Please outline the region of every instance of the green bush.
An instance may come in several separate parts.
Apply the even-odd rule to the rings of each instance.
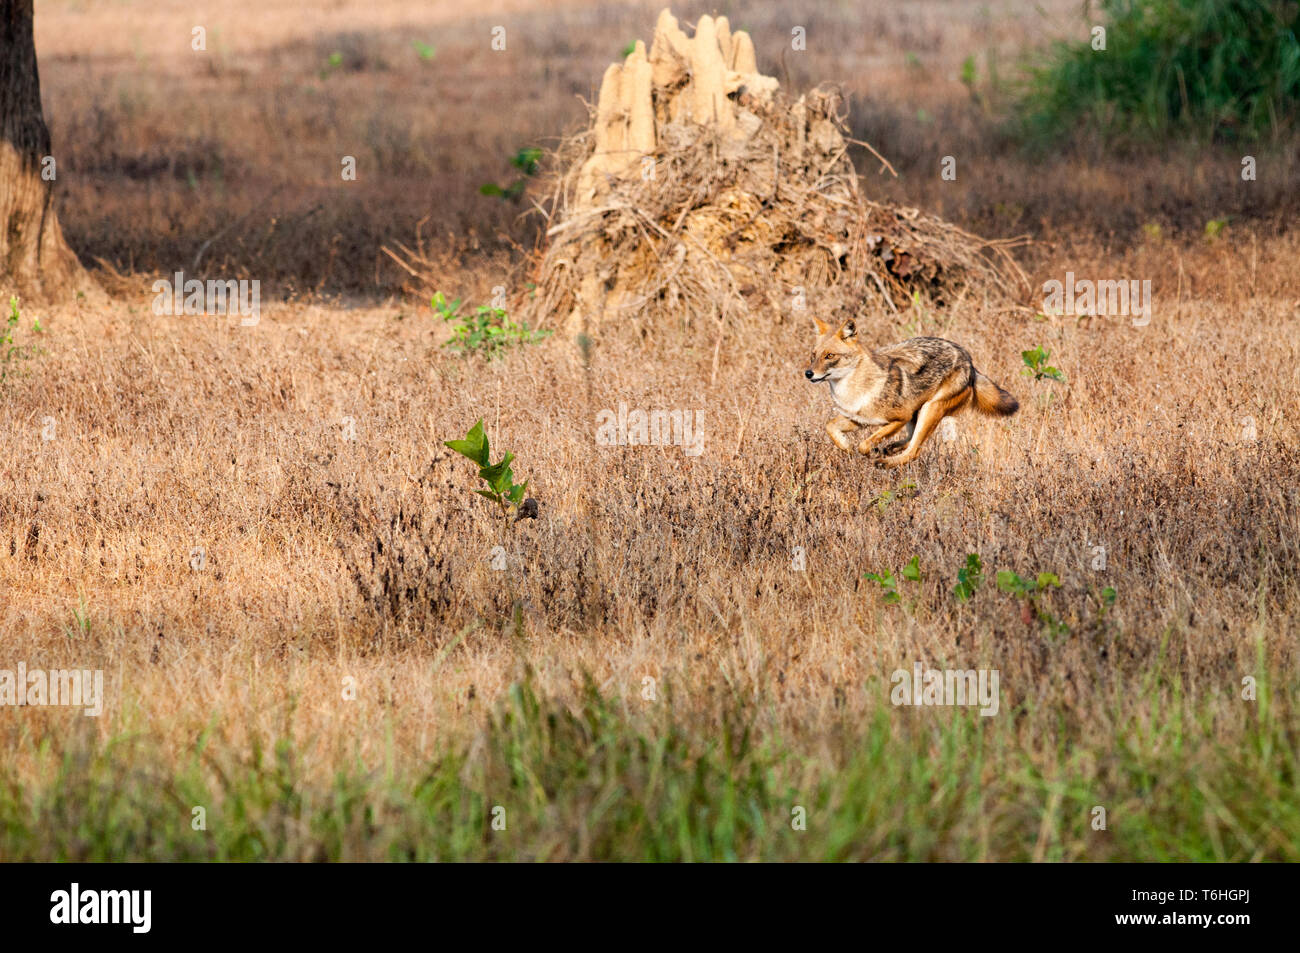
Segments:
[[[550,330],[531,330],[526,322],[515,324],[504,309],[479,305],[471,316],[460,314],[461,298],[448,302],[440,290],[431,298],[431,307],[452,329],[452,337],[444,344],[448,348],[464,355],[482,354],[490,358],[500,357],[512,346],[535,343],[550,334]]]
[[[1193,700],[1159,674],[1116,691],[1106,719],[1087,736],[1067,727],[1072,713],[1032,699],[1001,717],[983,718],[968,708],[893,708],[880,684],[863,686],[883,701],[825,730],[772,729],[763,701],[727,691],[696,711],[665,685],[659,702],[602,693],[590,678],[566,701],[540,693],[530,674],[508,688],[471,738],[446,737],[422,763],[395,765],[370,751],[330,776],[311,772],[321,740],[253,732],[248,744],[233,745],[214,732],[199,732],[193,751],[179,757],[145,732],[119,724],[22,741],[42,770],[23,773],[7,758],[0,762],[0,859],[6,862],[243,861],[1063,861],[1296,862],[1300,857],[1300,801],[1296,797],[1299,712],[1291,703],[1297,683],[1272,684],[1261,669],[1260,694],[1246,719],[1230,716],[1243,703],[1231,696]],[[1043,746],[1022,722],[1034,716],[1060,720],[1062,739]],[[1107,806],[1108,827],[1093,828],[1096,806]],[[195,806],[204,806],[204,826],[194,824]]]
[[[1292,0],[1102,0],[1105,50],[1094,49],[1094,39],[1056,43],[1029,70],[1018,102],[1023,134],[1035,141],[1057,140],[1084,125],[1106,136],[1132,141],[1161,139],[1172,134],[1231,141],[1275,136],[1293,126],[1300,111],[1300,5]]]

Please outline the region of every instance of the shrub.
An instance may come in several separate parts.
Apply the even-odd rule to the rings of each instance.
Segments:
[[[1083,123],[1104,135],[1130,140],[1155,140],[1177,132],[1207,139],[1253,139],[1276,134],[1293,124],[1300,111],[1300,5],[1289,0],[1101,0],[1105,18],[1105,50],[1095,49],[1096,37],[1080,42],[1058,42],[1029,70],[1020,103],[1024,134],[1035,140],[1058,139]]]
[[[445,322],[451,325],[452,335],[445,347],[464,355],[479,353],[491,358],[500,357],[509,347],[537,342],[549,334],[550,330],[531,330],[526,322],[515,323],[503,308],[478,306],[472,315],[460,314],[461,298],[448,302],[442,292],[436,292],[431,301],[431,306]]]

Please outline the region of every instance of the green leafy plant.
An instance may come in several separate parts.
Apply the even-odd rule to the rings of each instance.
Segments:
[[[1207,221],[1204,232],[1207,241],[1213,241],[1220,237],[1220,236],[1230,221],[1226,218],[1220,218]]]
[[[1096,602],[1096,609],[1093,624],[1099,630],[1104,628],[1106,624],[1106,618],[1116,601],[1117,593],[1113,587],[1107,586],[1099,591],[1090,587],[1090,594]]]
[[[11,296],[9,312],[4,329],[0,329],[0,345],[4,350],[4,360],[6,365],[11,359],[16,348],[13,342],[13,329],[19,324],[20,320],[18,301],[16,297]]]
[[[891,570],[887,569],[879,573],[864,573],[863,578],[878,583],[882,591],[881,599],[884,604],[896,604],[901,602],[901,596],[898,590],[898,582]],[[916,583],[921,582],[922,574],[919,567],[919,556],[913,556],[911,560],[900,570],[899,575],[902,579]]]
[[[447,447],[476,463],[479,467],[478,476],[487,483],[487,488],[473,491],[497,504],[506,519],[522,505],[528,483],[514,484],[511,463],[515,458],[512,453],[506,452],[500,461],[494,464],[490,463],[489,444],[481,418],[463,439],[444,441]]]
[[[960,602],[965,602],[972,598],[983,582],[982,563],[980,557],[975,552],[967,555],[965,566],[958,571],[958,581],[954,589],[954,596]]]
[[[429,61],[433,59],[437,48],[416,39],[413,43],[413,47],[421,60]]]
[[[519,198],[523,193],[526,187],[526,180],[521,178],[504,187],[494,183],[486,183],[480,186],[479,191],[481,195],[513,200]]]
[[[962,64],[960,72],[960,80],[967,90],[973,102],[987,112],[989,107],[984,95],[977,86],[978,76],[978,70],[975,56],[973,54],[966,57]]]
[[[1021,576],[1012,570],[1001,570],[996,575],[996,584],[1000,590],[1016,597],[1022,604],[1022,619],[1027,625],[1032,623],[1036,617],[1052,637],[1067,634],[1070,630],[1068,625],[1058,619],[1047,610],[1044,597],[1049,589],[1061,587],[1060,579],[1055,573],[1041,572],[1032,580]]]
[[[897,588],[897,582],[891,570],[885,570],[879,573],[864,573],[862,578],[877,582],[882,590],[882,602],[889,604],[899,602],[900,598]]]
[[[487,487],[475,489],[475,493],[495,504],[502,523],[502,529],[506,534],[523,518],[536,517],[538,503],[524,496],[529,482],[515,483],[512,465],[515,455],[506,451],[497,463],[491,463],[489,443],[481,417],[464,438],[445,441],[445,446],[468,459],[478,467],[478,475]],[[511,605],[511,623],[515,635],[522,638],[524,632],[523,605],[517,594],[512,574],[508,570],[504,574],[509,592]]]
[[[1060,587],[1060,581],[1058,575],[1048,572],[1040,572],[1034,580],[1030,580],[1023,577],[1011,570],[1001,570],[996,575],[996,581],[998,588],[1005,592],[1022,597],[1028,597],[1045,590],[1049,587]]]
[[[883,513],[891,503],[899,500],[908,499],[916,495],[917,487],[914,481],[906,481],[895,490],[884,490],[870,502],[874,504],[879,512]]]
[[[9,310],[4,323],[0,328],[0,382],[4,381],[11,374],[16,372],[20,361],[30,359],[33,355],[35,348],[30,344],[20,345],[14,341],[14,332],[21,322],[18,297],[11,296],[9,302]],[[44,333],[37,318],[32,325],[32,331],[36,333]]]
[[[540,163],[543,153],[540,148],[522,148],[510,159],[511,165],[520,170],[527,176],[535,176],[539,170]]]
[[[1050,351],[1039,346],[1031,350],[1022,351],[1022,359],[1027,367],[1021,372],[1026,376],[1032,376],[1036,382],[1045,378],[1057,381],[1065,382],[1065,377],[1059,369],[1046,363],[1050,356]]]
[[[620,58],[626,59],[629,56],[635,51],[636,41],[631,41],[622,48],[620,55]]]
[[[509,159],[510,164],[522,173],[521,177],[504,187],[495,183],[487,183],[478,188],[481,195],[499,197],[503,199],[516,200],[522,196],[527,186],[527,179],[536,175],[539,170],[543,151],[537,148],[522,148]]]
[[[460,314],[461,298],[448,302],[440,290],[431,298],[431,307],[452,329],[452,336],[445,346],[462,354],[481,353],[490,358],[498,357],[511,346],[535,343],[548,335],[550,330],[531,330],[526,322],[515,324],[504,309],[479,305],[471,315]]]
[[[326,63],[319,73],[321,79],[325,79],[329,77],[333,71],[339,69],[343,64],[343,57],[342,53],[337,51],[329,54]]]

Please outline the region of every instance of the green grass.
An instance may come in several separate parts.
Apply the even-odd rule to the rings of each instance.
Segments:
[[[1094,50],[1090,39],[1056,43],[1029,71],[1017,111],[1025,136],[1042,144],[1076,135],[1087,126],[1109,139],[1159,141],[1174,133],[1204,140],[1247,141],[1277,135],[1293,125],[1300,111],[1300,5],[1284,0],[1102,0],[1100,23],[1106,27],[1106,50]]]
[[[43,769],[39,783],[20,786],[8,765],[0,767],[0,860],[628,860],[651,861],[850,860],[1294,861],[1300,858],[1300,798],[1296,798],[1298,719],[1275,709],[1266,687],[1254,704],[1223,696],[1193,706],[1178,689],[1153,677],[1130,704],[1117,699],[1112,735],[1086,743],[1069,730],[1069,712],[1010,711],[986,720],[967,710],[880,707],[856,724],[847,719],[807,739],[783,738],[761,729],[763,707],[733,697],[691,717],[675,716],[672,698],[650,706],[604,699],[590,684],[572,709],[538,697],[528,680],[514,685],[476,744],[453,745],[441,758],[407,774],[390,765],[356,765],[325,785],[300,779],[300,753],[283,739],[239,757],[199,739],[191,762],[163,767],[145,734],[127,734],[101,742],[93,729],[77,733],[60,753],[48,739],[36,743]],[[1021,723],[1045,714],[1062,726],[1054,741],[1021,743],[1039,735]],[[191,829],[192,807],[206,807],[206,831]],[[1106,831],[1090,827],[1095,806],[1106,808]],[[1251,706],[1229,731],[1228,706]],[[492,829],[493,809],[505,808],[505,830]],[[806,830],[793,829],[794,809],[806,810]]]

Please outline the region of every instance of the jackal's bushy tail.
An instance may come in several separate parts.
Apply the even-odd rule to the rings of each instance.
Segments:
[[[982,413],[997,416],[1008,416],[1014,414],[1020,407],[1015,397],[995,383],[985,375],[977,371],[974,389],[976,409]]]

